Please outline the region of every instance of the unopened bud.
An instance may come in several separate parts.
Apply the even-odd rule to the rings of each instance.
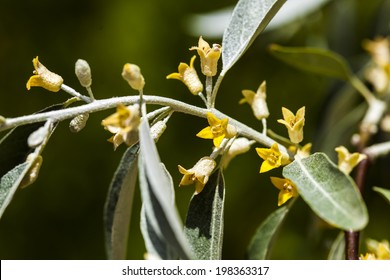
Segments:
[[[3,116],[0,115],[0,125],[1,127],[4,123],[5,125],[6,120]]]
[[[86,61],[82,59],[78,59],[75,65],[75,73],[81,85],[86,88],[91,86],[92,82],[91,74],[91,70],[89,65]]]
[[[24,188],[30,185],[35,182],[38,177],[41,165],[43,160],[41,156],[39,155],[37,156],[33,154],[31,154],[27,157],[26,162],[32,161],[32,163],[29,169],[21,181],[20,185],[20,188]]]
[[[151,135],[155,142],[157,142],[162,134],[163,134],[167,126],[166,127],[166,122],[162,120],[161,120],[157,122],[151,127]]]
[[[139,67],[138,66],[134,64],[126,63],[123,68],[122,75],[122,76],[129,84],[133,89],[137,90],[141,90],[144,88],[145,82],[144,78]]]
[[[236,136],[237,135],[237,131],[235,127],[236,126],[234,126],[230,124],[228,124],[226,129],[226,133],[225,137],[228,138],[232,138]]]
[[[89,117],[89,115],[88,113],[84,113],[82,114],[81,114],[72,119],[70,123],[69,124],[69,128],[71,132],[76,133],[80,131],[85,127]]]
[[[224,155],[223,160],[223,164],[224,168],[226,168],[231,160],[238,155],[241,154],[248,152],[250,148],[254,141],[251,141],[244,137],[240,137],[235,139],[226,154]]]

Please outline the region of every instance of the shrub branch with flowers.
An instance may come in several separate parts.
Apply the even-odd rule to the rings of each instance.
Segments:
[[[363,43],[373,60],[365,74],[366,81],[372,85],[372,91],[350,69],[342,57],[330,51],[311,48],[292,48],[272,45],[270,49],[274,56],[296,68],[343,80],[361,94],[368,106],[354,137],[356,152],[351,152],[344,146],[334,147],[338,155],[338,163],[334,164],[323,152],[311,153],[311,142],[304,142],[305,104],[295,113],[286,107],[281,108],[282,119],[277,121],[286,127],[286,136],[276,134],[267,128],[267,119],[270,114],[266,99],[266,81],[261,81],[256,91],[245,89],[240,104],[248,103],[254,115],[262,124],[262,131],[258,131],[216,109],[216,99],[219,87],[228,70],[236,63],[287,0],[269,0],[265,1],[239,0],[223,36],[222,44],[210,44],[200,36],[198,44],[188,50],[197,52],[199,60],[194,55],[188,63],[180,63],[177,71],[165,77],[181,81],[193,95],[201,97],[205,105],[204,109],[167,97],[144,94],[145,80],[138,65],[126,63],[121,75],[138,94],[101,100],[95,98],[92,92],[91,70],[87,62],[81,59],[76,62],[75,73],[87,96],[64,84],[62,77],[46,68],[37,57],[33,59],[34,75],[28,80],[26,88],[40,87],[53,92],[64,91],[73,97],[60,104],[54,105],[34,114],[13,118],[0,117],[0,131],[11,130],[0,141],[0,160],[3,165],[0,183],[0,216],[4,213],[16,190],[32,184],[38,176],[43,161],[42,152],[59,122],[69,120],[71,132],[79,132],[86,125],[89,115],[95,112],[116,108],[116,112],[102,120],[101,125],[112,135],[108,140],[116,148],[122,144],[128,146],[109,187],[104,215],[107,256],[111,259],[125,259],[126,253],[133,196],[138,177],[142,200],[141,228],[146,248],[145,259],[221,259],[223,245],[225,185],[224,170],[235,156],[248,152],[253,145],[259,157],[260,174],[279,167],[282,173],[279,177],[271,177],[270,181],[279,191],[277,202],[278,208],[261,223],[248,246],[248,259],[266,259],[269,253],[271,241],[297,199],[302,198],[318,217],[341,232],[329,258],[364,259],[390,259],[390,250],[388,241],[368,240],[367,247],[370,252],[364,254],[359,251],[359,234],[368,224],[368,213],[362,194],[365,185],[364,174],[377,157],[389,155],[390,143],[373,143],[372,139],[387,111],[387,97],[390,91],[390,40],[386,37]],[[174,182],[159,156],[156,143],[167,127],[168,120],[176,113],[184,113],[205,119],[205,126],[195,136],[209,140],[213,148],[211,154],[203,154],[191,168],[178,165],[178,172],[183,175],[181,182]],[[174,194],[176,186],[194,186],[194,194],[190,201],[184,227],[176,209]],[[390,191],[379,187],[373,188],[390,202]],[[148,112],[148,104],[159,105],[158,109]],[[349,175],[357,165],[356,179]],[[200,76],[195,65],[200,60]],[[222,67],[219,72],[219,61],[222,57]],[[204,75],[205,83],[200,80]]]

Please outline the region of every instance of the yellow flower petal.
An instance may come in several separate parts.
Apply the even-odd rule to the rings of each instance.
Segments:
[[[30,90],[30,88],[34,86],[41,87],[46,88],[44,89],[54,92],[58,92],[61,88],[62,83],[63,85],[63,81],[62,77],[48,70],[44,65],[40,63],[37,55],[37,57],[33,59],[33,64],[35,69],[32,73],[36,74],[31,77],[30,77],[26,85],[26,89]]]
[[[214,137],[214,136],[211,130],[211,127],[207,127],[203,129],[195,136],[205,139],[213,139]]]

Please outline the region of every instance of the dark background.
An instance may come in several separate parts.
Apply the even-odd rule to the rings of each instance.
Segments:
[[[180,82],[165,79],[166,75],[177,71],[178,62],[188,62],[193,54],[188,48],[197,44],[198,36],[189,35],[186,20],[193,13],[203,13],[233,5],[236,1],[120,0],[105,1],[99,0],[16,1],[0,0],[0,115],[14,117],[32,113],[54,103],[62,102],[69,97],[63,92],[53,93],[37,87],[27,91],[25,85],[33,70],[32,59],[38,55],[43,64],[64,78],[65,83],[83,92],[74,74],[74,63],[79,57],[87,60],[92,68],[94,96],[99,99],[135,94],[120,75],[124,62],[138,63],[146,80],[145,93],[170,97],[201,106],[201,100],[191,95]],[[91,114],[87,127],[78,134],[70,134],[67,121],[60,124],[43,154],[44,159],[39,178],[35,184],[16,193],[0,222],[0,259],[105,259],[102,215],[105,198],[112,175],[126,147],[122,146],[114,152],[111,144],[105,140],[111,136],[99,123],[114,110]],[[296,22],[275,31],[262,34],[244,56],[227,74],[217,97],[217,108],[231,116],[261,131],[261,124],[254,118],[248,105],[238,106],[242,89],[256,89],[263,80],[267,80],[268,102],[271,114],[268,127],[283,135],[287,134],[284,128],[275,121],[281,117],[281,105],[295,111],[302,106],[306,106],[305,142],[315,142],[314,151],[326,151],[333,159],[335,154],[322,135],[330,136],[338,145],[344,144],[350,133],[333,134],[332,130],[324,131],[324,122],[343,84],[334,80],[298,71],[274,59],[266,50],[270,43],[294,46],[317,46],[331,49],[345,56],[354,69],[358,70],[368,58],[361,46],[362,39],[389,34],[389,1],[332,0],[321,9]],[[270,184],[269,176],[280,176],[280,169],[262,175],[258,174],[261,161],[253,149],[234,160],[225,172],[226,189],[224,251],[224,259],[243,259],[250,239],[258,225],[277,207],[277,189]],[[331,244],[338,231],[327,226],[312,215],[311,210],[299,199],[275,241],[271,259],[324,259]],[[181,176],[177,170],[177,164],[190,168],[199,158],[211,153],[211,142],[194,136],[206,125],[206,121],[177,113],[170,120],[167,130],[158,143],[160,155],[178,186]],[[389,207],[383,199],[370,190],[371,185],[390,188],[388,177],[388,161],[382,160],[371,170],[366,197],[370,213],[370,223],[362,236],[377,239],[390,239],[390,229],[388,219]],[[129,242],[129,259],[142,259],[145,251],[139,228],[140,197],[137,188]],[[176,188],[176,201],[183,220],[193,188]],[[211,43],[221,43],[221,38],[204,38]],[[389,136],[380,133],[378,141],[382,141]]]

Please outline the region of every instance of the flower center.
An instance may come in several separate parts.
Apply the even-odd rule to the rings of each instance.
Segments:
[[[222,128],[221,124],[216,125],[211,127],[211,131],[214,136],[221,136],[219,135],[223,134],[223,126]]]
[[[276,153],[271,153],[267,158],[268,163],[272,165],[276,165],[278,161],[278,155],[274,154]]]

